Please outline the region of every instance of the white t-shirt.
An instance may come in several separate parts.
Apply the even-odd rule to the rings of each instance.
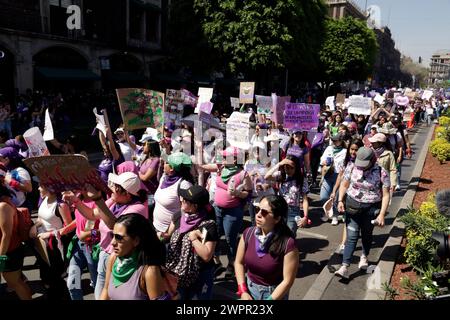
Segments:
[[[56,210],[58,210],[58,205],[57,200],[49,205],[47,196],[42,202],[38,210],[38,216],[41,220],[43,224],[40,231],[44,232],[57,230],[63,228],[63,223],[61,218],[56,215]]]
[[[188,189],[193,185],[189,182],[181,179],[172,185],[164,189],[161,189],[161,183],[165,180],[166,176],[164,174],[160,180],[160,184],[157,190],[154,195],[155,205],[153,217],[154,219],[153,224],[157,232],[166,232],[168,229],[172,220],[173,216],[181,213],[181,203],[178,194],[178,187],[181,182],[180,189]]]
[[[134,151],[127,142],[118,142],[120,148],[123,155],[125,161],[132,161],[132,157],[134,153]]]
[[[19,167],[15,169],[7,172],[9,173],[6,175],[22,184],[26,181],[31,181],[31,179],[30,175],[26,169]],[[24,203],[26,199],[26,195],[25,192],[16,190],[11,187],[8,184],[8,188],[12,193],[12,200],[15,205],[19,207],[21,207]]]
[[[328,146],[325,150],[320,160],[320,163],[326,162],[326,159],[329,157],[333,158],[334,168],[334,169],[336,173],[340,173],[344,169],[344,161],[346,156],[347,150],[348,149],[344,148],[339,152],[335,155],[333,157],[333,152],[334,146]]]

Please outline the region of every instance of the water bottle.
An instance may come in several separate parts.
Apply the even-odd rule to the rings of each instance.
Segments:
[[[378,226],[379,224],[378,220],[374,219],[375,220],[371,220],[371,224],[375,226]]]

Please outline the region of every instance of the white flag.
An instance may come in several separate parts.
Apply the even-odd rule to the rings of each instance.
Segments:
[[[54,140],[54,133],[51,120],[48,109],[46,109],[45,114],[45,120],[44,133],[43,135],[44,141],[49,141]]]
[[[96,122],[97,122],[96,128],[101,131],[104,135],[106,138],[106,127],[105,120],[103,115],[99,115],[96,108],[94,108],[93,111],[96,118]]]

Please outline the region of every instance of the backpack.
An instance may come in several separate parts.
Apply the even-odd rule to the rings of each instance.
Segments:
[[[4,199],[0,200],[6,203],[12,207],[16,210],[16,214],[14,217],[13,232],[8,251],[9,252],[19,247],[22,242],[29,240],[29,234],[30,230],[34,223],[31,218],[28,208],[23,207],[17,208],[14,204],[10,199]]]

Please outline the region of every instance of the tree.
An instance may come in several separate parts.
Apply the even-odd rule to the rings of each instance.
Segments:
[[[428,79],[428,69],[414,62],[412,58],[407,56],[402,56],[400,70],[405,73],[415,77],[414,85],[417,87],[421,87],[426,86]]]
[[[335,81],[340,82],[351,80],[366,80],[368,76],[372,73],[378,47],[375,33],[366,26],[365,22],[349,17],[339,20],[328,19],[326,23],[326,32],[324,41],[321,49],[319,55],[322,70],[320,74],[322,82],[322,87],[327,93],[330,83]]]
[[[228,68],[233,72],[243,72],[247,74],[263,73],[267,75],[269,73],[282,70],[287,66],[296,62],[300,65],[312,65],[316,56],[315,47],[319,48],[321,30],[326,13],[326,7],[321,0],[313,0],[307,1],[297,0],[194,0],[194,8],[201,18],[202,29],[211,46],[221,52],[227,60]]]

